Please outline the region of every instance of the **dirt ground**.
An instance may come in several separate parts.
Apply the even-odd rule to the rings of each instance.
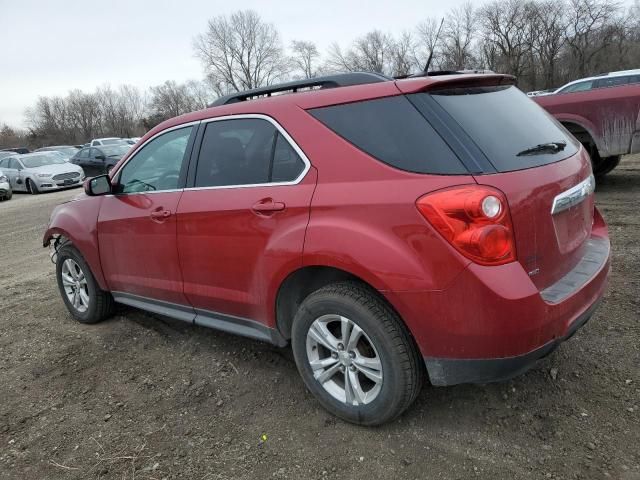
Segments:
[[[305,389],[288,352],[261,343],[123,308],[114,319],[90,327],[71,320],[56,290],[54,268],[40,242],[53,206],[77,194],[78,190],[32,196],[15,194],[12,201],[0,203],[0,466],[0,478],[23,479],[225,479],[230,478],[361,479],[485,479],[553,478],[560,479],[640,479],[640,161],[640,157],[623,159],[620,167],[598,186],[597,201],[609,224],[613,247],[613,271],[608,295],[594,317],[578,334],[526,374],[508,383],[444,388],[426,387],[413,406],[399,420],[379,428],[362,428],[344,423],[327,414]]]

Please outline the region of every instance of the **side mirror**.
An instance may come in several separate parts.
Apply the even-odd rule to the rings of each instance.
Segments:
[[[103,155],[98,155],[94,158],[98,160],[104,161],[106,157]]]
[[[97,196],[106,194],[111,193],[112,189],[109,175],[102,175],[87,179],[84,184],[84,189],[85,193],[89,196]]]

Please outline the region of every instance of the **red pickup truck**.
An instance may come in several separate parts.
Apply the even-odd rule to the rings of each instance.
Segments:
[[[585,147],[591,156],[593,171],[596,176],[602,176],[613,170],[618,164],[622,155],[640,153],[640,84],[628,84],[567,93],[559,92],[554,94],[535,97],[531,98],[544,108],[566,127]]]

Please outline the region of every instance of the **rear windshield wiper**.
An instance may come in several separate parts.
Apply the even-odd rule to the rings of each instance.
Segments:
[[[556,153],[562,151],[566,147],[567,143],[562,141],[556,142],[551,142],[540,144],[530,148],[524,150],[518,153],[517,156],[521,156],[541,154],[546,153]]]

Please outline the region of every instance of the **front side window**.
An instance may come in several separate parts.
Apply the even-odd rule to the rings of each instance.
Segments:
[[[0,160],[0,168],[9,168],[9,159],[7,158]]]
[[[9,168],[18,170],[22,168],[19,162],[14,158],[10,158],[9,161]]]
[[[193,128],[189,126],[168,132],[149,142],[131,158],[122,169],[119,179],[118,193],[136,193],[154,191],[170,190],[179,188],[180,176],[189,139]]]
[[[198,160],[195,187],[252,185],[294,181],[304,171],[304,162],[273,124],[263,119],[232,119],[211,122],[206,125]]]

